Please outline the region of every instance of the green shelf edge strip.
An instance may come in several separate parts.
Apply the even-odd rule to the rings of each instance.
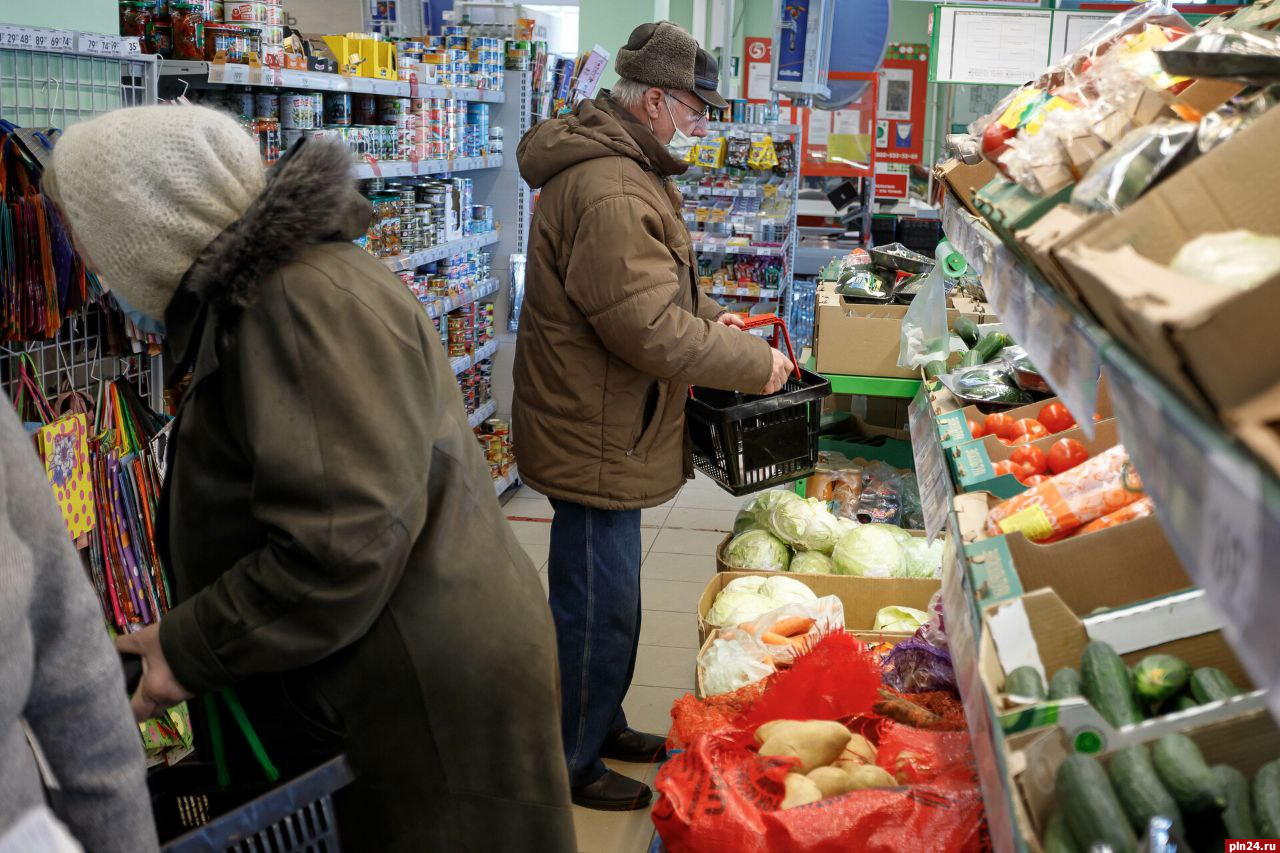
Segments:
[[[842,394],[909,399],[913,398],[921,386],[921,380],[837,374],[825,374],[820,374],[831,383],[832,394]],[[815,359],[811,356],[805,365],[810,371],[814,370]]]

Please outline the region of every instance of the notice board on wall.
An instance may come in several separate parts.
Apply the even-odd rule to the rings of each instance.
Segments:
[[[1013,9],[989,7],[935,6],[933,35],[934,79],[938,82],[1019,85],[1038,76],[1049,63],[1054,14],[1049,10]]]

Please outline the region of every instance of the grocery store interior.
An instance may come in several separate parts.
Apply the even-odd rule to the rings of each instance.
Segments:
[[[1218,4],[1064,0],[61,0],[0,6],[0,533],[0,852],[517,850],[595,853],[760,853],[940,851],[1163,853],[1276,849],[1280,833],[1280,576],[1265,556],[1280,540],[1280,158],[1280,0]]]

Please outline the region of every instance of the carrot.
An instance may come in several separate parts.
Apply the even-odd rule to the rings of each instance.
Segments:
[[[1076,535],[1084,535],[1151,515],[1155,509],[1150,497],[1145,497],[1120,509],[1098,518],[1079,528]]]
[[[738,625],[738,628],[748,633],[754,634],[756,626],[754,622],[743,622]]]
[[[797,649],[804,649],[808,644],[809,638],[807,634],[800,635],[789,637],[786,640],[789,644]]]
[[[774,645],[785,645],[789,643],[789,638],[783,636],[773,632],[766,632],[761,635],[761,641],[767,644]]]
[[[788,637],[792,637],[801,634],[805,634],[812,628],[815,623],[814,619],[806,617],[790,617],[781,619],[774,623],[772,628],[772,632]]]

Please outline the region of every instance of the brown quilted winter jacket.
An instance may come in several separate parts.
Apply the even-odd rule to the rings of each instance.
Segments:
[[[668,178],[685,170],[646,127],[606,95],[582,103],[572,115],[539,123],[522,138],[518,152],[521,174],[532,187],[542,187],[529,238],[526,290],[517,343],[513,432],[521,476],[535,489],[551,497],[609,510],[656,506],[670,499],[691,473],[684,427],[684,405],[690,385],[758,393],[770,377],[771,355],[766,341],[714,321],[721,309],[697,288],[691,239],[680,213],[680,195]]]

